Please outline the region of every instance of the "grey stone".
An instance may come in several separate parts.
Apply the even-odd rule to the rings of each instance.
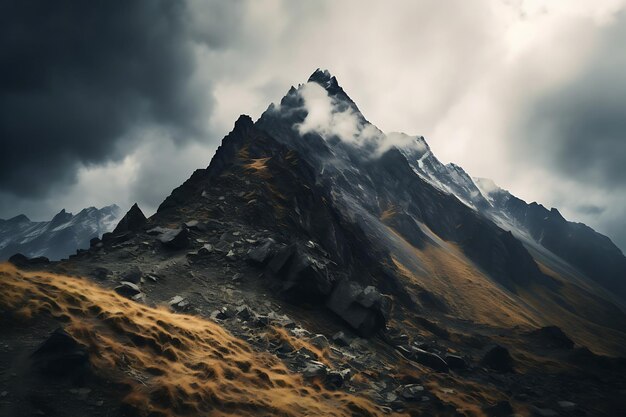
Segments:
[[[405,400],[410,401],[416,401],[421,398],[424,393],[424,386],[417,384],[410,384],[408,385],[404,385],[401,389],[401,395]]]
[[[347,280],[342,280],[336,285],[329,298],[326,304],[329,309],[335,313],[351,326],[359,334],[365,337],[370,337],[374,335],[379,331],[385,328],[389,300],[371,286],[363,290],[357,283]]]
[[[135,284],[131,282],[126,281],[122,281],[119,286],[115,287],[114,290],[118,294],[127,298],[131,298],[141,293],[140,288]]]
[[[247,321],[252,319],[256,317],[256,313],[248,306],[244,304],[236,308],[236,316],[243,321]]]
[[[133,266],[122,275],[122,280],[124,281],[131,282],[136,284],[140,283],[143,273],[139,267],[137,266]]]
[[[560,408],[567,409],[572,409],[576,407],[576,403],[569,401],[558,401],[557,405],[558,404]]]
[[[346,347],[350,346],[350,345],[354,339],[353,337],[348,336],[345,332],[341,331],[339,331],[332,336],[332,341],[336,344],[340,346]]]
[[[263,264],[267,263],[275,251],[275,246],[276,244],[273,239],[266,239],[262,244],[256,247],[249,250],[247,254],[248,260],[252,263],[259,264]]]
[[[164,246],[169,249],[178,250],[187,248],[190,244],[189,233],[186,228],[181,228],[179,229],[164,229],[158,239],[162,244]]]
[[[323,335],[322,334],[318,334],[309,339],[309,343],[316,347],[320,349],[325,349],[329,347],[329,343],[327,338]]]
[[[437,371],[442,372],[447,372],[449,368],[448,364],[438,355],[415,347],[411,347],[411,352],[412,356],[410,359],[414,360],[414,361],[429,367]]]
[[[463,370],[468,368],[468,365],[465,359],[457,355],[450,354],[446,354],[444,358],[444,359],[450,368],[450,369],[459,370]]]
[[[47,375],[62,376],[66,376],[72,374],[84,374],[89,368],[88,354],[85,346],[79,343],[61,328],[57,328],[50,336],[31,356],[34,364],[39,371]]]
[[[306,378],[321,377],[325,377],[328,372],[328,368],[322,363],[318,361],[309,361],[306,365],[302,373]]]
[[[509,352],[506,348],[499,345],[495,345],[486,352],[481,361],[481,364],[493,370],[501,372],[513,372],[514,361]]]

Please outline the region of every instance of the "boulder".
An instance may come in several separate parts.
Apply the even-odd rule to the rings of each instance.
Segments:
[[[128,270],[124,273],[122,275],[122,280],[128,282],[134,283],[135,284],[139,284],[143,275],[143,273],[139,267],[137,266],[133,266]]]
[[[268,238],[261,244],[249,250],[247,254],[247,258],[250,263],[262,265],[266,264],[275,252],[276,243],[272,238]]]
[[[83,372],[89,368],[88,354],[85,346],[79,343],[61,328],[57,328],[39,347],[31,356],[34,366],[41,372],[48,375],[60,377]]]
[[[48,258],[41,256],[39,257],[29,258],[24,255],[20,253],[18,253],[11,256],[8,260],[10,263],[18,267],[22,267],[44,265],[50,262]]]
[[[504,347],[499,345],[495,345],[486,352],[481,361],[481,364],[486,367],[499,372],[512,372],[513,370],[514,362],[508,350]]]
[[[248,306],[244,304],[236,308],[236,316],[243,321],[247,321],[252,319],[256,317],[256,313]]]
[[[343,386],[344,382],[345,373],[338,371],[329,370],[326,375],[324,379],[324,385],[326,389],[333,390],[339,389]]]
[[[115,234],[126,232],[134,232],[142,230],[146,224],[147,220],[145,216],[137,204],[136,202],[120,221],[117,225],[113,232]]]
[[[341,280],[335,287],[327,301],[326,305],[332,311],[340,317],[362,336],[367,337],[371,337],[379,331],[385,328],[388,315],[390,308],[390,301],[371,286],[364,289],[357,283],[347,280]]]
[[[305,246],[297,244],[292,244],[278,249],[267,265],[267,271],[274,277],[282,281],[282,293],[295,300],[300,301],[317,303],[325,300],[328,295],[331,291],[333,286],[333,280],[326,267],[328,260],[315,256],[307,250]]]
[[[415,347],[411,347],[411,351],[412,355],[411,359],[415,361],[439,372],[448,372],[449,368],[449,364],[438,355]]]
[[[269,321],[273,323],[289,329],[292,329],[296,327],[296,323],[288,316],[279,314],[271,310],[267,315]]]
[[[175,250],[179,250],[187,248],[190,244],[189,233],[186,228],[181,228],[179,229],[167,229],[159,236],[158,240],[167,248]]]
[[[190,220],[192,221],[185,222],[184,225],[187,229],[194,230],[203,232],[207,231],[207,227],[204,223],[200,222],[197,220]]]
[[[559,349],[571,349],[574,347],[574,343],[558,326],[547,326],[530,332],[530,336],[532,337],[545,347]]]
[[[341,331],[339,331],[332,336],[332,341],[339,346],[346,347],[350,346],[350,345],[354,339],[353,337],[348,336],[345,332]]]
[[[444,358],[444,359],[450,368],[450,369],[457,370],[463,370],[468,368],[468,365],[465,359],[460,356],[451,354],[446,354]]]
[[[189,309],[190,305],[189,301],[186,298],[179,295],[177,295],[170,299],[168,303],[174,310],[179,311],[185,311]]]
[[[312,360],[306,364],[304,369],[302,373],[305,378],[311,378],[320,377],[324,378],[328,373],[328,369],[324,363],[318,361]]]
[[[315,347],[319,349],[325,349],[329,347],[329,342],[327,338],[323,335],[322,334],[318,334],[309,339],[309,343]]]
[[[102,281],[107,279],[108,276],[111,275],[111,271],[106,268],[102,267],[97,267],[91,271],[90,274],[94,278]]]
[[[141,294],[141,290],[136,284],[126,281],[122,281],[119,286],[115,287],[114,290],[115,292],[124,297],[132,299],[134,297]]]
[[[225,306],[218,310],[213,311],[210,316],[212,319],[225,320],[231,318],[235,316],[236,312],[229,307]]]
[[[420,398],[424,395],[425,391],[423,386],[418,384],[411,384],[405,385],[400,390],[402,398],[408,401],[417,401],[422,399]]]
[[[145,279],[146,278],[152,282],[154,283],[158,282],[159,278],[159,276],[153,273],[149,273],[145,275]]]

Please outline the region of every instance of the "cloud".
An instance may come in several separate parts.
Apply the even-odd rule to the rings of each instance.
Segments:
[[[596,215],[600,215],[606,211],[606,207],[601,207],[596,205],[590,204],[582,204],[584,205],[576,206],[575,210],[583,214]]]
[[[564,204],[564,211],[574,218],[587,222],[603,233],[609,234],[622,248],[626,248],[626,204],[626,98],[626,52],[622,46],[626,36],[626,13],[619,13],[595,38],[593,52],[573,77],[539,94],[521,115],[518,125],[514,127],[511,149],[518,157],[517,166],[525,166],[529,169],[541,169],[550,179],[540,187],[553,195],[549,197],[554,205]],[[573,183],[567,187],[569,195],[564,195],[563,191],[565,183]]]
[[[422,139],[396,132],[385,134],[372,124],[366,121],[360,112],[352,106],[329,95],[325,88],[315,82],[308,82],[299,88],[298,92],[302,98],[307,114],[303,122],[294,126],[302,136],[313,131],[327,140],[336,138],[350,145],[365,149],[369,152],[371,157],[379,157],[392,147],[409,148],[424,152],[428,149]]]
[[[304,104],[307,114],[303,122],[295,126],[301,135],[311,132],[319,133],[326,140],[336,137],[347,143],[355,145],[364,145],[368,142],[375,140],[377,135],[352,107],[343,105],[334,98],[330,96],[324,88],[315,82],[308,82],[298,90]]]
[[[502,190],[492,179],[474,177],[476,178],[472,178],[482,193],[483,192],[488,198],[492,193],[498,192]]]
[[[21,196],[31,197],[51,193],[57,185],[66,185],[74,182],[81,167],[122,160],[137,142],[137,132],[148,126],[167,131],[173,140],[184,143],[204,131],[203,120],[212,107],[212,97],[203,95],[195,82],[196,60],[194,54],[190,12],[185,3],[159,0],[130,2],[100,1],[86,3],[70,1],[50,2],[22,0],[4,2],[0,14],[0,136],[3,142],[0,157],[0,189]]]
[[[538,156],[563,174],[577,178],[581,182],[597,184],[603,187],[616,186],[626,188],[626,53],[623,46],[626,35],[626,12],[608,29],[599,40],[598,47],[578,76],[569,82],[542,95],[523,120],[525,124],[521,129],[531,133],[523,144],[525,150],[529,151],[533,148],[542,148]]]
[[[424,134],[439,160],[457,163],[474,176],[487,177],[522,198],[556,207],[571,220],[583,221],[626,246],[626,192],[621,184],[620,155],[625,154],[614,133],[619,131],[624,87],[623,16],[624,0],[570,1],[433,0],[381,2],[360,0],[300,2],[286,0],[90,2],[88,6],[66,1],[56,2],[8,0],[0,8],[0,218],[23,212],[33,217],[47,217],[63,207],[84,207],[96,200],[107,204],[135,198],[152,208],[194,169],[207,165],[215,148],[241,113],[259,116],[270,102],[278,102],[289,87],[303,81],[317,67],[328,67],[365,116],[384,132],[403,131],[409,136],[387,134],[384,143],[399,146]],[[323,97],[318,97],[319,119],[311,118],[309,126],[354,142],[370,135],[347,114],[333,115]],[[577,209],[586,204],[607,208],[601,213]]]

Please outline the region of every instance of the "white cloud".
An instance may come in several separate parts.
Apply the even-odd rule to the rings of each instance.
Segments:
[[[358,111],[330,96],[326,90],[317,83],[309,82],[300,87],[298,91],[302,98],[307,114],[303,122],[294,126],[302,136],[311,132],[315,132],[327,140],[335,137],[348,144],[359,147],[366,147],[371,150],[371,157],[378,157],[392,147],[409,148],[424,152],[428,149],[422,138],[413,137],[403,133],[394,132],[386,134],[372,124],[365,121]]]
[[[359,144],[369,138],[361,133],[363,133],[364,126],[360,121],[356,112],[351,108],[340,109],[337,102],[333,98],[329,96],[326,90],[317,83],[309,82],[302,86],[298,91],[303,99],[307,114],[306,119],[302,123],[295,126],[302,135],[311,132],[315,132],[321,135],[325,140],[335,136],[345,142],[353,144]]]

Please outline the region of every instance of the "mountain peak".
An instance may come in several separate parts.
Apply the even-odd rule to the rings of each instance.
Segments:
[[[7,222],[14,223],[14,224],[30,222],[31,220],[26,216],[27,215],[21,214],[7,220],[5,221]]]
[[[73,213],[69,213],[64,209],[63,208],[60,212],[55,215],[51,221],[51,225],[58,225],[64,223],[68,221],[73,217]]]
[[[325,69],[323,70],[318,68],[312,73],[307,82],[308,83],[315,83],[325,89],[328,95],[339,101],[347,104],[359,113],[361,112],[355,102],[351,99],[345,91],[339,84],[337,78]]]
[[[335,76],[332,75],[329,71],[325,69],[324,70],[317,68],[311,75],[308,80],[308,82],[314,82],[318,84],[330,92],[334,90],[341,90],[341,89]]]
[[[253,125],[253,121],[251,117],[249,115],[243,114],[239,116],[239,117],[236,121],[234,127],[235,130],[239,128],[244,128],[249,127]]]
[[[112,233],[119,233],[131,231],[136,231],[141,230],[147,221],[145,216],[139,207],[137,203],[134,203],[127,213],[120,221]]]

